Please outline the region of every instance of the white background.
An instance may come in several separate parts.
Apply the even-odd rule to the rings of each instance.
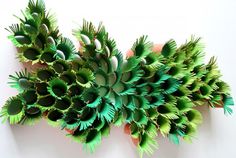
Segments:
[[[121,0],[117,1],[107,0],[84,1],[72,0],[47,0],[46,5],[57,15],[59,27],[64,35],[72,38],[71,33],[72,28],[77,27],[82,24],[82,19],[90,20],[97,24],[102,20],[111,36],[116,39],[118,47],[124,52],[131,47],[136,38],[144,34],[149,35],[149,39],[157,43],[163,43],[173,37],[179,45],[184,42],[192,35],[203,37],[203,41],[206,45],[206,62],[213,55],[218,56],[218,64],[223,75],[223,79],[228,82],[232,89],[232,95],[236,100],[236,73],[235,68],[236,48],[236,0],[148,0],[144,1],[134,0],[125,1]],[[82,145],[76,143],[64,136],[64,132],[50,126],[43,120],[35,126],[31,127],[17,125],[12,127],[8,124],[0,124],[0,158],[65,158],[69,157],[74,158],[134,158],[138,157],[136,150],[129,137],[123,133],[123,128],[114,127],[111,131],[111,135],[104,139],[94,154],[89,154],[82,150]],[[200,107],[203,114],[204,122],[200,127],[197,135],[192,144],[183,142],[178,146],[171,144],[167,138],[158,137],[159,149],[150,157],[161,158],[236,158],[236,113],[232,116],[228,117],[224,116],[222,109],[210,109],[207,107]],[[4,28],[17,21],[12,15],[20,15],[20,10],[25,8],[27,4],[27,0],[10,0],[6,1],[0,0],[0,89],[0,106],[2,106],[9,96],[17,94],[16,90],[8,87],[7,83],[8,79],[8,75],[20,70],[22,66],[15,58],[16,54],[16,50],[12,44],[6,37],[8,33]]]

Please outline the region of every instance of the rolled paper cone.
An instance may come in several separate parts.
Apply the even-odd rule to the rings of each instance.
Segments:
[[[126,58],[128,58],[134,55],[134,53],[131,49],[127,51],[126,54]]]
[[[154,44],[154,45],[152,49],[153,52],[160,53],[163,47],[163,44]]]
[[[124,133],[130,135],[131,134],[130,125],[131,124],[125,124],[124,129]]]
[[[42,114],[43,118],[47,118],[48,112],[49,111],[46,111]]]
[[[135,146],[138,146],[139,142],[139,138],[134,138],[131,136],[132,141]]]
[[[222,103],[218,104],[215,104],[214,107],[217,108],[223,108],[224,106],[223,107],[223,103],[224,102],[220,101]]]
[[[74,132],[74,130],[71,130],[67,128],[65,128],[65,131],[69,133],[69,134],[73,134]]]

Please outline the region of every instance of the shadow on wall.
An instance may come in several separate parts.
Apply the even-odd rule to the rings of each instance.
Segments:
[[[123,127],[112,127],[109,137],[103,139],[101,144],[94,153],[90,154],[90,153],[83,150],[83,145],[79,144],[75,142],[71,139],[65,136],[66,133],[57,128],[52,127],[47,124],[44,119],[34,126],[24,126],[20,125],[10,126],[17,146],[20,154],[20,157],[25,158],[69,158],[67,157],[76,158],[112,158],[128,158],[132,158],[139,157],[137,152],[128,135],[123,133]],[[179,146],[173,144],[169,142],[168,138],[163,138],[160,134],[158,138],[159,148],[154,153],[151,157],[166,158],[179,158],[183,157],[183,153],[187,150],[185,144],[182,140]],[[199,133],[203,132],[210,136],[212,131],[211,128],[211,121],[209,108],[202,106],[197,108],[202,112],[203,116],[203,123],[200,127],[198,131]],[[198,141],[197,139],[194,139],[193,142]],[[185,145],[182,148],[181,145]]]

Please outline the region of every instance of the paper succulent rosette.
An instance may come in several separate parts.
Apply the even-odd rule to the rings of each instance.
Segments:
[[[84,144],[86,148],[92,151],[100,144],[103,136],[108,136],[112,125],[120,126],[124,124],[133,140],[137,141],[136,145],[141,156],[145,153],[151,154],[157,146],[156,136],[160,132],[162,136],[167,137],[177,145],[180,137],[189,142],[195,134],[198,126],[202,121],[201,113],[194,107],[206,104],[212,107],[223,107],[225,114],[231,114],[233,102],[227,83],[220,79],[220,73],[213,56],[207,64],[203,64],[204,50],[199,38],[192,38],[178,48],[175,41],[171,40],[164,44],[163,49],[158,53],[152,50],[153,44],[147,40],[147,36],[143,36],[136,40],[132,47],[133,56],[124,58],[121,52],[117,49],[115,41],[111,39],[101,23],[96,29],[91,22],[84,21],[82,28],[73,30],[73,33],[80,43],[80,48],[78,52],[71,40],[62,36],[57,28],[55,17],[46,11],[44,3],[40,0],[35,1],[30,0],[27,8],[23,13],[23,18],[19,17],[20,23],[8,27],[11,34],[9,38],[18,49],[18,57],[21,62],[29,62],[43,66],[30,72],[22,71],[10,76],[10,86],[18,90],[19,94],[8,99],[2,109],[1,114],[4,120],[9,120],[11,124],[24,124],[33,125],[44,116],[49,124],[68,131],[68,136],[76,141]]]

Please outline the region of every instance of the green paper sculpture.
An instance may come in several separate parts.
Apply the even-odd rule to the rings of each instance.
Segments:
[[[167,137],[177,145],[180,137],[189,142],[196,132],[198,126],[202,120],[201,113],[194,107],[206,104],[212,107],[223,107],[225,114],[232,114],[233,100],[229,93],[229,86],[220,79],[221,75],[217,67],[215,57],[211,58],[208,64],[203,63],[204,52],[199,38],[193,38],[178,48],[174,39],[164,44],[160,53],[152,50],[153,44],[147,41],[147,36],[140,37],[131,48],[133,55],[124,59],[122,54],[116,47],[115,41],[111,39],[101,23],[97,29],[91,22],[84,21],[82,28],[73,30],[73,34],[77,37],[81,46],[78,52],[71,40],[62,36],[57,28],[55,17],[46,11],[44,2],[40,0],[35,1],[30,0],[27,8],[23,13],[23,18],[18,17],[20,22],[11,26],[7,30],[11,32],[9,38],[17,48],[20,62],[30,62],[41,66],[41,68],[35,69],[31,72],[22,71],[10,76],[10,86],[18,90],[19,94],[8,99],[1,112],[1,116],[4,120],[9,120],[11,124],[22,124],[33,125],[44,116],[50,125],[64,129],[68,132],[68,136],[78,142],[82,143],[92,151],[100,144],[103,136],[108,136],[112,125],[120,126],[125,123],[125,131],[129,134],[136,145],[141,156],[145,153],[151,154],[158,145],[156,139],[158,132]]]

